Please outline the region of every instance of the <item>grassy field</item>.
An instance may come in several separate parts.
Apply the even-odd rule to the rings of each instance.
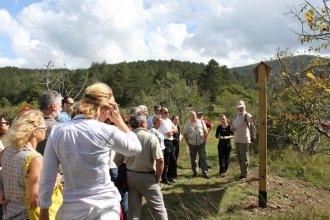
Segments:
[[[327,209],[330,200],[325,199],[321,201],[321,205],[307,206],[300,206],[299,203],[304,203],[306,195],[319,193],[308,190],[312,187],[316,187],[320,191],[320,196],[329,193],[330,174],[329,169],[330,160],[329,156],[322,155],[310,157],[299,156],[289,150],[268,152],[268,170],[269,180],[268,184],[271,188],[267,191],[269,204],[273,209],[268,208],[264,210],[255,208],[247,211],[258,202],[258,181],[254,180],[247,182],[238,181],[239,169],[234,153],[234,148],[231,154],[231,163],[225,178],[220,178],[218,173],[219,169],[217,151],[217,140],[214,136],[215,131],[218,124],[214,123],[215,126],[210,135],[209,143],[207,145],[207,160],[212,169],[209,169],[209,174],[212,178],[207,180],[201,176],[201,169],[197,178],[192,177],[192,172],[190,164],[189,151],[185,142],[180,145],[180,153],[178,165],[178,172],[179,176],[176,183],[172,186],[164,185],[162,190],[166,207],[170,220],[175,219],[206,219],[210,220],[217,219],[330,219],[330,213]],[[258,177],[258,156],[254,156],[252,151],[250,156],[249,177]],[[142,211],[141,219],[153,219],[152,214],[144,200]],[[291,193],[306,187],[304,193],[299,193],[291,198]],[[280,188],[276,187],[272,188],[278,184],[285,186]],[[296,187],[294,188],[286,188],[285,185]],[[297,203],[294,209],[290,207]],[[305,186],[304,181],[310,182]],[[290,199],[285,199],[287,195]],[[244,207],[244,200],[246,204]]]

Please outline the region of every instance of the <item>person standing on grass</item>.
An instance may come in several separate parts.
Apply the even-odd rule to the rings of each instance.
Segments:
[[[233,124],[230,129],[234,134],[234,140],[236,151],[237,159],[240,166],[240,170],[241,172],[239,178],[239,179],[243,179],[247,177],[248,173],[249,155],[249,145],[251,142],[250,134],[248,124],[252,122],[254,122],[254,118],[251,114],[246,112],[246,107],[244,101],[239,101],[236,106],[238,111],[233,120]]]
[[[221,123],[217,128],[215,135],[215,137],[219,139],[218,145],[218,149],[219,165],[220,169],[219,171],[220,177],[225,177],[228,168],[230,155],[231,149],[232,151],[231,139],[234,138],[233,134],[234,134],[230,129],[231,125],[228,125],[226,117],[223,113],[220,116],[220,121]]]
[[[197,117],[197,118],[201,120],[205,123],[207,130],[208,134],[210,133],[213,127],[213,124],[207,120],[205,119],[204,118],[204,114],[202,112],[198,112]],[[205,143],[205,156],[206,154],[206,146],[208,142],[208,138],[206,138]],[[210,170],[212,168],[208,163],[206,160],[207,166]],[[199,163],[198,163],[200,167],[200,160],[199,158]]]
[[[160,180],[164,165],[164,160],[159,141],[156,136],[147,129],[146,116],[139,107],[133,107],[130,112],[130,123],[132,130],[137,136],[142,147],[142,151],[140,154],[133,156],[126,156],[116,153],[114,160],[118,167],[126,160],[128,192],[128,220],[136,219],[140,219],[140,211],[142,204],[142,196],[145,198],[152,211],[154,218],[158,220],[164,220],[168,219],[160,184]]]
[[[178,131],[173,134],[173,146],[175,151],[176,163],[178,164],[179,153],[180,149],[179,147],[181,140],[181,136],[180,138],[181,134],[180,129],[178,122],[179,124],[179,117],[177,115],[173,115],[172,117],[172,121],[174,125],[175,125],[178,130]],[[175,177],[177,177],[177,166],[175,172]]]
[[[175,174],[177,163],[176,165],[175,151],[173,145],[173,134],[177,132],[178,131],[176,127],[173,123],[168,117],[169,116],[169,112],[167,108],[162,106],[161,110],[162,120],[162,124],[160,128],[159,129],[160,133],[162,133],[164,137],[165,150],[164,151],[164,160],[165,164],[163,173],[162,174],[162,183],[167,185],[171,185],[171,184],[176,182],[175,179]]]
[[[184,137],[189,147],[191,163],[194,178],[195,177],[197,177],[198,173],[198,169],[196,157],[198,152],[200,160],[201,167],[203,175],[203,177],[209,179],[207,163],[206,164],[205,145],[205,141],[207,137],[208,134],[207,129],[204,123],[199,118],[198,120],[196,114],[194,111],[190,111],[189,115],[190,121],[187,122],[184,127]]]

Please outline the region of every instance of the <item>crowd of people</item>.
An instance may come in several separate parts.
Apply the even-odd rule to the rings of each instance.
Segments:
[[[188,145],[190,155],[193,178],[198,176],[199,166],[202,171],[202,177],[209,179],[208,171],[211,167],[206,161],[206,144],[213,124],[203,118],[203,112],[189,111],[189,120],[181,130],[179,126],[179,117],[175,115],[171,117],[167,107],[156,105],[153,109],[155,113],[148,117],[148,107],[143,105],[131,108],[129,114],[121,114],[110,87],[103,83],[95,83],[87,88],[81,100],[76,104],[71,96],[62,97],[58,92],[51,90],[45,91],[39,98],[40,111],[30,106],[25,106],[19,110],[10,128],[7,117],[1,112],[0,138],[7,136],[10,144],[5,147],[0,140],[0,163],[2,170],[0,174],[0,203],[3,207],[2,219],[29,219],[32,212],[39,219],[139,219],[143,196],[146,200],[155,219],[168,219],[162,193],[162,184],[167,185],[175,184],[178,177],[177,167],[180,149],[180,143],[184,139]],[[254,117],[245,111],[245,102],[239,101],[237,105],[238,112],[233,119],[232,125],[228,125],[226,115],[220,114],[220,125],[216,128],[215,136],[218,140],[219,172],[220,177],[226,177],[231,149],[231,139],[234,139],[237,157],[240,167],[240,179],[248,177],[248,148],[251,141],[247,124],[254,121]],[[54,189],[59,189],[64,202],[58,207],[54,201]],[[197,153],[200,160],[197,164]]]

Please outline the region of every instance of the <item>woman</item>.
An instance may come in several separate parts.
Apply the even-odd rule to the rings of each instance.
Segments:
[[[0,139],[1,139],[7,134],[9,127],[8,119],[7,118],[4,114],[3,112],[0,112]],[[4,148],[4,146],[1,140],[0,141],[0,150],[1,152]]]
[[[22,113],[16,117],[8,133],[8,137],[10,144],[7,148],[0,153],[0,163],[2,167],[3,184],[1,184],[4,188],[5,198],[10,201],[6,206],[6,211],[3,216],[3,219],[28,219],[28,213],[25,201],[25,192],[24,173],[23,169],[26,160],[31,153],[36,151],[37,143],[45,139],[45,134],[47,129],[42,112],[35,110],[31,110]],[[40,154],[36,154],[32,159],[29,166],[28,186],[28,193],[29,197],[28,200],[31,206],[37,207],[39,178],[42,167],[42,157]]]
[[[175,153],[176,161],[178,161],[179,153],[179,145],[181,141],[181,137],[180,128],[178,124],[179,122],[179,117],[175,115],[172,116],[172,121],[175,126],[177,127],[178,131],[179,132],[174,133],[173,136],[173,146],[175,150]]]
[[[114,103],[114,99],[111,88],[103,83],[96,83],[87,88],[79,106],[79,110],[82,114],[76,115],[71,121],[54,126],[50,135],[48,138],[44,156],[43,167],[42,173],[40,178],[39,193],[39,202],[41,210],[41,219],[49,219],[48,208],[51,203],[51,198],[52,190],[55,180],[53,176],[57,171],[59,164],[62,165],[65,182],[65,187],[63,191],[63,203],[57,213],[56,219],[119,219],[120,213],[120,203],[121,197],[113,183],[110,179],[108,161],[109,163],[111,149],[119,153],[129,156],[133,156],[139,154],[142,150],[141,145],[136,135],[126,126],[119,113],[118,105]],[[110,126],[103,123],[108,118],[117,126]]]
[[[150,129],[150,132],[154,134],[158,139],[160,144],[160,148],[164,155],[165,144],[164,146],[164,138],[163,133],[162,135],[159,131],[160,126],[161,128],[162,122],[162,117],[160,116],[154,116],[153,120],[152,120],[154,127]]]
[[[220,118],[221,125],[218,126],[215,135],[215,137],[219,139],[218,146],[218,152],[220,171],[219,170],[220,177],[226,177],[226,172],[228,168],[229,162],[230,153],[232,149],[231,143],[230,139],[234,138],[233,133],[230,129],[231,126],[227,123],[226,115],[222,114],[221,113]]]

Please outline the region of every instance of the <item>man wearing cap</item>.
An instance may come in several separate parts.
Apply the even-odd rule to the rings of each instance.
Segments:
[[[237,114],[235,115],[233,120],[233,124],[230,129],[230,130],[234,132],[234,140],[236,151],[237,159],[239,163],[241,172],[240,175],[239,179],[243,179],[247,177],[248,173],[249,153],[249,145],[251,142],[249,130],[247,122],[252,123],[250,122],[254,122],[254,117],[250,113],[246,112],[246,107],[244,101],[239,101],[236,106],[238,110]]]

